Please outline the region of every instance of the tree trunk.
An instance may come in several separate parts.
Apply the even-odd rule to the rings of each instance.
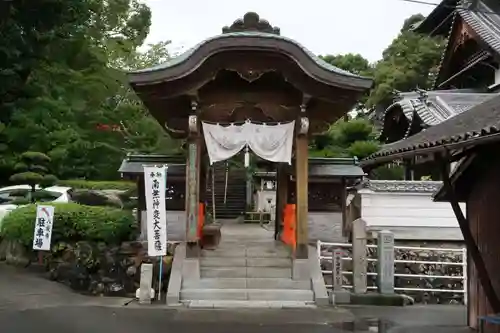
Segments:
[[[33,205],[35,202],[35,194],[34,196],[36,189],[36,185],[31,185],[30,196],[30,201]]]

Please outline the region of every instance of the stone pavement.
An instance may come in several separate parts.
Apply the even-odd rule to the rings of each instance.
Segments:
[[[0,333],[56,332],[85,333],[150,333],[164,331],[192,333],[204,332],[217,333],[232,333],[237,329],[239,333],[310,333],[375,332],[396,333],[400,332],[415,333],[440,333],[465,332],[465,311],[463,307],[455,306],[415,306],[402,308],[398,307],[357,307],[305,309],[274,309],[200,310],[180,308],[174,309],[159,305],[144,307],[134,303],[124,306],[128,299],[89,297],[75,294],[63,286],[46,280],[23,269],[16,269],[0,264]]]

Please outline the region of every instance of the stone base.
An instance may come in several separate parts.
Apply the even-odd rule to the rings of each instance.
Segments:
[[[203,249],[214,250],[219,245],[221,238],[221,225],[219,224],[209,224],[203,226],[202,233],[201,245]]]
[[[139,293],[139,304],[151,304],[151,292],[153,273],[153,265],[144,263],[141,266],[140,286]]]
[[[311,277],[309,263],[308,259],[293,259],[292,268],[292,279],[295,280],[309,280]]]
[[[349,291],[343,290],[341,291],[333,291],[332,294],[334,301],[333,305],[334,304],[350,304],[351,302],[351,294]]]
[[[182,270],[182,276],[183,280],[199,280],[200,278],[200,262],[198,258],[186,258],[183,263]]]
[[[367,305],[390,306],[404,306],[413,304],[412,299],[405,295],[395,294],[388,294],[368,293],[366,294],[351,294],[350,296],[351,300],[351,304],[362,305]]]

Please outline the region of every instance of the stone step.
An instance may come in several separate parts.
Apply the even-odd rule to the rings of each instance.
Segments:
[[[200,267],[200,276],[203,278],[244,278],[247,276],[246,267],[214,267],[210,268],[204,267]]]
[[[288,250],[284,248],[275,248],[263,244],[262,248],[258,246],[254,247],[234,247],[222,245],[222,246],[214,250],[203,250],[201,256],[204,257],[220,257],[227,258],[225,257],[252,258],[290,258],[290,254]]]
[[[239,308],[275,308],[282,309],[305,308],[316,308],[314,302],[294,301],[256,301],[228,300],[226,301],[222,300],[198,300],[194,301],[184,301],[188,308],[216,308],[223,309],[232,308],[230,309]]]
[[[241,278],[245,277],[252,278],[291,278],[292,274],[292,269],[283,267],[200,267],[200,274],[202,278]]]
[[[292,266],[291,259],[287,258],[249,258],[241,257],[243,258],[235,257],[206,257],[200,259],[200,265],[203,269],[203,267],[275,267],[277,268],[282,267],[286,268]]]
[[[182,284],[182,288],[187,289],[277,289],[310,290],[311,286],[310,281],[302,281],[292,280],[288,278],[203,278],[199,280],[184,280]]]
[[[295,290],[273,289],[183,289],[181,292],[181,300],[214,300],[218,301],[225,300],[239,300],[262,301],[295,301],[310,302],[314,301],[314,293],[310,290]]]

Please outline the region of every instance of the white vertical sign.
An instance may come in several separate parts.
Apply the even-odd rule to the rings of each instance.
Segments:
[[[148,256],[163,256],[167,254],[167,231],[165,194],[166,190],[166,173],[164,167],[150,167],[144,166],[145,194],[147,214],[147,230],[148,252]]]
[[[33,250],[46,251],[50,251],[52,231],[53,227],[54,211],[54,206],[42,205],[38,205],[36,212],[36,218],[34,230],[33,245]]]

